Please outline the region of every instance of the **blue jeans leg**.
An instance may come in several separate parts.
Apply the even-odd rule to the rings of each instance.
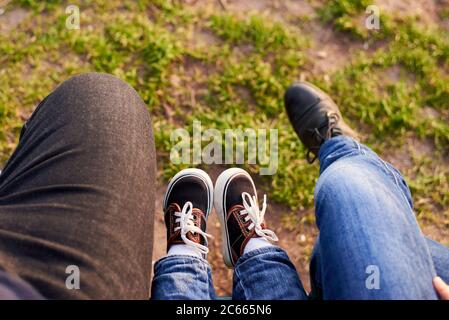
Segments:
[[[154,276],[152,284],[152,290],[151,299],[156,300],[211,300],[216,298],[212,280],[210,264],[204,259],[197,257],[185,255],[174,255],[163,258],[156,263],[154,269]]]
[[[449,248],[446,247],[430,239],[426,238],[426,241],[429,248],[437,275],[442,278],[445,282],[449,284]]]
[[[306,300],[307,296],[294,265],[292,264],[285,251],[278,247],[274,246],[270,246],[251,251],[241,256],[236,265],[234,270],[233,291],[233,300]]]
[[[366,147],[347,137],[339,136],[326,141],[321,148],[319,154],[321,175],[315,190],[315,199],[316,219],[320,234],[311,262],[311,271],[313,295],[326,299],[438,299],[431,283],[437,272],[430,252],[442,252],[440,263],[447,263],[448,249],[441,246],[435,246],[430,249],[428,242],[422,234],[415,217],[409,188],[398,170],[379,158],[376,154]]]
[[[428,246],[430,250],[431,257],[435,268],[436,274],[440,277],[447,283],[449,283],[449,248],[446,247],[428,238],[425,238]],[[323,286],[320,265],[320,251],[319,238],[318,238],[312,254],[312,260],[310,264],[310,275],[312,287],[312,290],[310,294],[310,299],[321,299],[323,296],[322,290]]]

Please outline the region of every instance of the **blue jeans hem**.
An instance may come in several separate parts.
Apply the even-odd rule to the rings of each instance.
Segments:
[[[269,246],[268,246],[249,251],[241,256],[237,261],[235,268],[258,255],[269,253],[273,253],[277,252],[278,253],[282,253],[286,254],[285,250],[277,246],[273,245]]]
[[[179,259],[190,260],[198,261],[201,263],[206,265],[210,267],[210,265],[208,261],[203,258],[197,256],[189,255],[170,255],[162,258],[157,261],[154,266],[155,273],[160,264],[169,259],[174,259],[181,260]]]

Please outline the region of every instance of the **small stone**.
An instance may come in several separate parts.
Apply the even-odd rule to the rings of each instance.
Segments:
[[[181,82],[180,76],[179,78],[177,75],[172,75],[170,78],[170,80],[171,84],[175,87],[179,87]]]
[[[326,58],[327,56],[327,52],[323,50],[324,51],[319,51],[317,52],[317,56],[322,59]]]

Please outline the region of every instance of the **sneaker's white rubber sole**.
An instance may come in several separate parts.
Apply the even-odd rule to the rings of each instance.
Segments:
[[[208,192],[208,203],[207,212],[205,212],[206,218],[207,218],[211,211],[214,203],[213,201],[214,193],[214,188],[211,179],[208,174],[204,171],[200,169],[194,168],[189,168],[180,171],[171,179],[169,183],[166,191],[164,197],[163,206],[164,212],[167,205],[167,196],[173,187],[174,183],[185,177],[192,176],[200,178],[205,184],[207,188]]]
[[[226,219],[227,213],[225,209],[226,207],[226,198],[227,186],[236,176],[243,175],[249,178],[252,184],[255,191],[256,189],[253,181],[251,177],[245,170],[238,168],[230,168],[221,173],[217,180],[215,184],[214,197],[214,206],[218,216],[221,225],[222,241],[222,251],[225,264],[229,268],[234,268],[234,263],[232,262],[231,245],[229,241],[229,236],[227,228],[227,224]]]

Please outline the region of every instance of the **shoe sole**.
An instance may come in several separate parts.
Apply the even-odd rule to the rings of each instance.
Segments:
[[[200,178],[205,184],[208,191],[208,204],[207,211],[205,214],[207,219],[212,209],[213,204],[214,190],[212,181],[208,174],[204,171],[200,169],[193,168],[189,168],[180,171],[171,179],[169,183],[166,191],[164,196],[163,205],[164,213],[167,206],[167,196],[176,182],[183,178],[191,176]]]
[[[254,190],[256,190],[254,183],[251,177],[245,170],[238,168],[230,168],[221,173],[217,180],[215,184],[214,199],[214,204],[219,220],[221,224],[222,240],[222,251],[225,264],[229,268],[233,268],[234,264],[232,261],[231,246],[229,240],[229,236],[227,227],[226,218],[227,212],[225,211],[226,205],[226,191],[227,186],[232,179],[239,175],[243,175],[249,178],[253,186]],[[257,192],[256,195],[257,198]]]

